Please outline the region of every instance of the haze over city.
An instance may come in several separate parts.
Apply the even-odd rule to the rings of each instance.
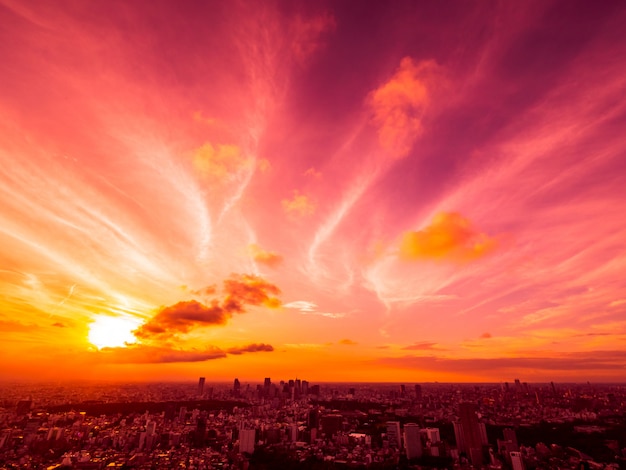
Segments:
[[[430,2],[317,1],[219,2],[117,1],[95,2],[0,1],[0,381],[97,379],[101,381],[194,380],[206,376],[210,382],[304,377],[313,382],[503,382],[623,382],[626,362],[626,138],[626,5],[620,1]]]

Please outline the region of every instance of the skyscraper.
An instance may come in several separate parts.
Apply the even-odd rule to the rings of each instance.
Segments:
[[[432,443],[436,443],[441,441],[440,434],[440,430],[437,428],[426,428],[422,430],[426,435],[426,438]]]
[[[199,378],[198,387],[198,396],[202,396],[204,392],[205,378],[206,377],[201,377]]]

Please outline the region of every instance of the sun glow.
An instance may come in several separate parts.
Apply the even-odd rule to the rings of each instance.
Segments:
[[[115,317],[104,315],[97,315],[89,326],[88,341],[100,349],[106,347],[124,347],[128,344],[136,343],[137,339],[132,332],[141,324],[141,320],[128,317]]]

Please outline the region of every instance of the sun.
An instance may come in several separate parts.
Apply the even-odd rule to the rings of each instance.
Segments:
[[[99,349],[106,347],[124,347],[128,344],[136,343],[137,339],[132,333],[140,324],[141,320],[130,317],[116,317],[105,315],[95,315],[89,326],[88,341]]]

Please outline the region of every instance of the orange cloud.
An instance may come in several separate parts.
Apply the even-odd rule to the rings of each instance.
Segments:
[[[359,344],[353,341],[354,340],[348,339],[347,338],[339,341],[338,343],[342,345],[350,345],[348,346]]]
[[[401,62],[399,68],[391,79],[369,94],[368,103],[373,113],[372,121],[378,128],[379,144],[395,158],[401,158],[407,155],[422,131],[422,119],[429,102],[429,90],[427,85],[437,68],[436,64],[431,61],[416,63],[409,57],[404,57]]]
[[[399,254],[403,258],[408,260],[429,259],[449,259],[463,261],[477,259],[493,251],[497,246],[497,240],[475,230],[470,221],[457,213],[447,213],[443,212],[435,216],[431,224],[422,230],[406,232],[402,237]]]
[[[222,182],[233,178],[240,171],[249,165],[249,160],[243,156],[239,147],[235,145],[221,145],[213,146],[209,142],[196,149],[193,155],[193,160],[194,166],[201,176],[208,179]]]
[[[492,338],[492,337],[491,333],[486,332],[484,333],[479,337],[483,339],[488,339]]]
[[[264,264],[271,267],[274,267],[281,263],[283,259],[280,255],[274,252],[264,250],[260,246],[255,244],[251,244],[248,248],[251,255],[254,260],[259,263]]]
[[[301,194],[296,190],[294,194],[292,199],[282,199],[282,205],[284,210],[287,214],[292,215],[303,217],[312,215],[315,211],[316,207],[315,203],[310,200],[306,195]]]
[[[194,328],[213,325],[224,325],[236,313],[246,313],[246,306],[265,306],[271,308],[278,308],[281,304],[280,300],[272,296],[280,294],[279,288],[257,276],[247,275],[237,275],[223,282],[225,295],[222,302],[214,298],[209,305],[194,301],[182,301],[170,306],[162,308],[156,315],[133,332],[136,337],[141,339],[158,338],[168,338],[180,333],[187,333]]]
[[[196,290],[192,290],[189,292],[193,295],[204,296],[210,296],[216,294],[217,290],[217,286],[213,285]]]

